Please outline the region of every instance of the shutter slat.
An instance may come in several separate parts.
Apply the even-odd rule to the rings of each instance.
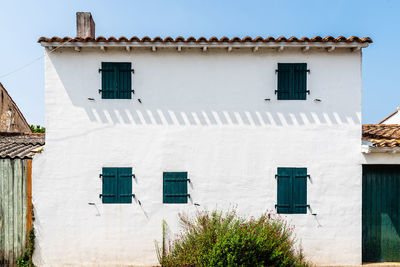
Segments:
[[[291,213],[292,207],[292,193],[291,195],[292,187],[292,169],[290,168],[278,168],[277,181],[277,212],[279,213],[286,214]]]
[[[294,96],[293,94],[294,99],[301,100],[306,100],[307,86],[306,82],[307,74],[307,64],[305,63],[297,63],[292,65],[294,65],[294,81],[295,79],[294,88]]]
[[[118,203],[117,188],[117,177],[118,171],[117,173],[117,168],[103,168],[102,173],[102,179],[103,183],[102,190],[102,202],[105,203]]]
[[[305,168],[294,168],[293,171],[293,205],[294,203],[293,213],[299,214],[303,213],[307,213],[307,169]]]
[[[290,88],[290,64],[284,63],[278,63],[278,87],[277,91],[278,95],[278,100],[287,100],[291,98],[289,98]]]
[[[131,99],[132,92],[131,91],[131,63],[118,63],[118,98],[121,99]]]
[[[103,99],[110,99],[115,98],[114,93],[115,87],[114,89],[115,77],[115,73],[114,64],[112,63],[106,62],[102,62],[102,69],[101,73],[102,77],[102,89],[101,93]]]
[[[118,168],[118,203],[132,203],[132,168]]]

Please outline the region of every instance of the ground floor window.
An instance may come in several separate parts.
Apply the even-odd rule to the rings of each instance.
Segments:
[[[276,180],[277,178],[277,201],[276,208],[278,213],[285,214],[303,214],[307,213],[307,176],[307,168],[280,167],[277,170]]]
[[[187,172],[163,172],[163,203],[187,203],[190,196],[188,193],[188,181],[191,181],[186,177],[188,177]]]

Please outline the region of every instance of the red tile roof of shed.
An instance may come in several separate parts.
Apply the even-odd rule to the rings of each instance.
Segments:
[[[362,126],[362,139],[366,141],[370,141],[374,147],[400,147],[400,125],[396,124],[382,124],[376,125],[370,124],[366,124]]]

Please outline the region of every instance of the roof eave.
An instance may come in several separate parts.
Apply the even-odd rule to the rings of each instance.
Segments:
[[[400,153],[400,147],[379,147],[364,145],[362,145],[362,153],[366,154],[373,153]]]
[[[273,42],[269,43],[261,42],[198,42],[143,42],[139,41],[127,42],[67,42],[63,43],[57,42],[49,42],[41,41],[40,44],[44,47],[54,48],[61,47],[65,47],[74,48],[78,47],[87,48],[150,48],[202,48],[206,47],[209,48],[272,48],[280,49],[289,48],[299,48],[307,50],[311,48],[327,48],[333,50],[337,48],[352,48],[357,50],[368,47],[370,43],[366,42],[361,43],[359,42],[300,42],[296,43],[292,42]]]

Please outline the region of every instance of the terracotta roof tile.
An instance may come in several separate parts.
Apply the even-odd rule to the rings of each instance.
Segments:
[[[35,153],[43,147],[45,143],[45,134],[37,134],[31,133],[27,134],[21,133],[0,133],[0,158],[32,158]]]
[[[293,36],[288,38],[281,36],[277,38],[271,37],[266,37],[264,38],[259,36],[254,38],[247,36],[242,38],[236,37],[229,38],[224,36],[220,38],[212,37],[208,39],[205,37],[197,37],[199,38],[191,37],[185,38],[181,36],[176,37],[175,39],[171,37],[162,38],[158,36],[153,38],[146,36],[142,38],[134,36],[129,39],[123,36],[118,39],[112,36],[108,38],[101,36],[95,38],[89,37],[85,38],[77,37],[73,38],[69,37],[53,37],[49,38],[45,37],[41,37],[38,41],[39,43],[44,42],[54,42],[63,43],[68,41],[73,42],[117,42],[115,43],[122,42],[159,42],[163,43],[170,42],[209,42],[207,43],[216,42],[227,42],[231,43],[236,42],[288,42],[332,42],[336,43],[343,42],[348,43],[352,42],[363,43],[373,43],[372,39],[368,37],[358,38],[360,37],[352,36],[347,38],[342,36],[335,37],[329,36],[324,37],[319,36],[315,36],[311,38],[304,37],[298,38]]]
[[[400,125],[395,124],[391,124],[383,125],[384,124],[376,125],[370,124],[366,124],[362,126],[362,138],[363,140],[371,142],[373,146],[378,147],[400,147]]]

